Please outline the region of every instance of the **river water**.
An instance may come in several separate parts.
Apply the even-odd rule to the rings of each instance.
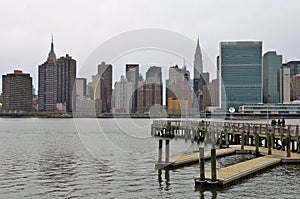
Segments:
[[[0,198],[117,198],[245,198],[300,198],[300,165],[282,165],[271,168],[262,173],[256,175],[237,184],[224,189],[213,189],[207,190],[195,187],[193,177],[199,173],[198,164],[168,171],[154,169],[154,163],[157,158],[158,140],[150,136],[150,126],[152,121],[148,119],[85,119],[81,118],[63,119],[21,118],[22,119],[0,118]],[[173,139],[171,143],[171,156],[179,155],[193,151],[199,147],[195,143],[182,139]],[[251,155],[235,155],[217,159],[217,169],[251,158]],[[287,120],[287,124],[300,124],[299,120]],[[210,171],[210,163],[206,162],[206,171]],[[206,150],[211,149],[207,145]]]

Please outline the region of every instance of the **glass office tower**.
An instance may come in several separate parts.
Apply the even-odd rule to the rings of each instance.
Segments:
[[[221,108],[226,110],[230,107],[234,107],[237,111],[239,107],[244,104],[257,103],[262,103],[263,96],[262,95],[262,41],[239,41],[237,42],[221,42],[220,45],[219,72],[220,84],[220,94]]]

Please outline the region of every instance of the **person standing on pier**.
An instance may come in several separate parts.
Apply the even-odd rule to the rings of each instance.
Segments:
[[[276,126],[276,120],[274,119],[272,119],[271,124],[272,126]]]
[[[285,120],[286,119],[282,118],[281,123],[282,127],[285,127]]]

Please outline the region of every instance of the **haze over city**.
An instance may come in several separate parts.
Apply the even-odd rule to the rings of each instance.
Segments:
[[[31,1],[7,1],[1,2],[0,10],[1,40],[1,48],[0,73],[5,74],[11,72],[15,69],[20,69],[31,74],[33,78],[33,85],[37,88],[37,66],[44,62],[50,49],[50,35],[54,34],[55,51],[58,57],[69,54],[77,60],[78,71],[91,52],[104,42],[116,35],[129,31],[142,28],[159,28],[171,30],[188,37],[195,42],[199,33],[201,47],[209,56],[213,65],[219,52],[219,41],[237,40],[263,40],[263,52],[274,50],[283,55],[283,60],[291,61],[299,58],[299,36],[300,28],[296,23],[299,1],[294,0],[290,1],[277,0],[263,1],[256,0],[248,1],[229,0],[227,1],[191,1],[187,2],[173,1],[91,1],[86,2],[80,1],[53,1],[49,2]],[[176,64],[182,65],[184,61],[164,54],[157,60],[152,60],[159,65],[169,66]],[[128,59],[118,61],[113,65],[123,69],[119,74],[114,74],[114,81],[118,80],[121,73],[124,73],[124,66]],[[216,66],[204,66],[204,70],[211,73],[212,79],[216,77]],[[148,60],[143,61],[138,55],[132,55],[130,60],[139,60],[141,64],[151,65]],[[192,61],[194,47],[186,58],[188,61]]]

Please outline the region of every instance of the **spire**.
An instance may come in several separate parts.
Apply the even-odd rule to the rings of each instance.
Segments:
[[[47,59],[48,63],[52,63],[56,61],[56,56],[54,52],[53,36],[53,32],[51,35],[51,47],[50,51],[48,55],[48,61]]]
[[[202,56],[200,45],[199,38],[199,32],[198,34],[197,42],[194,58],[194,79],[200,78],[200,74],[203,73],[203,69]]]

